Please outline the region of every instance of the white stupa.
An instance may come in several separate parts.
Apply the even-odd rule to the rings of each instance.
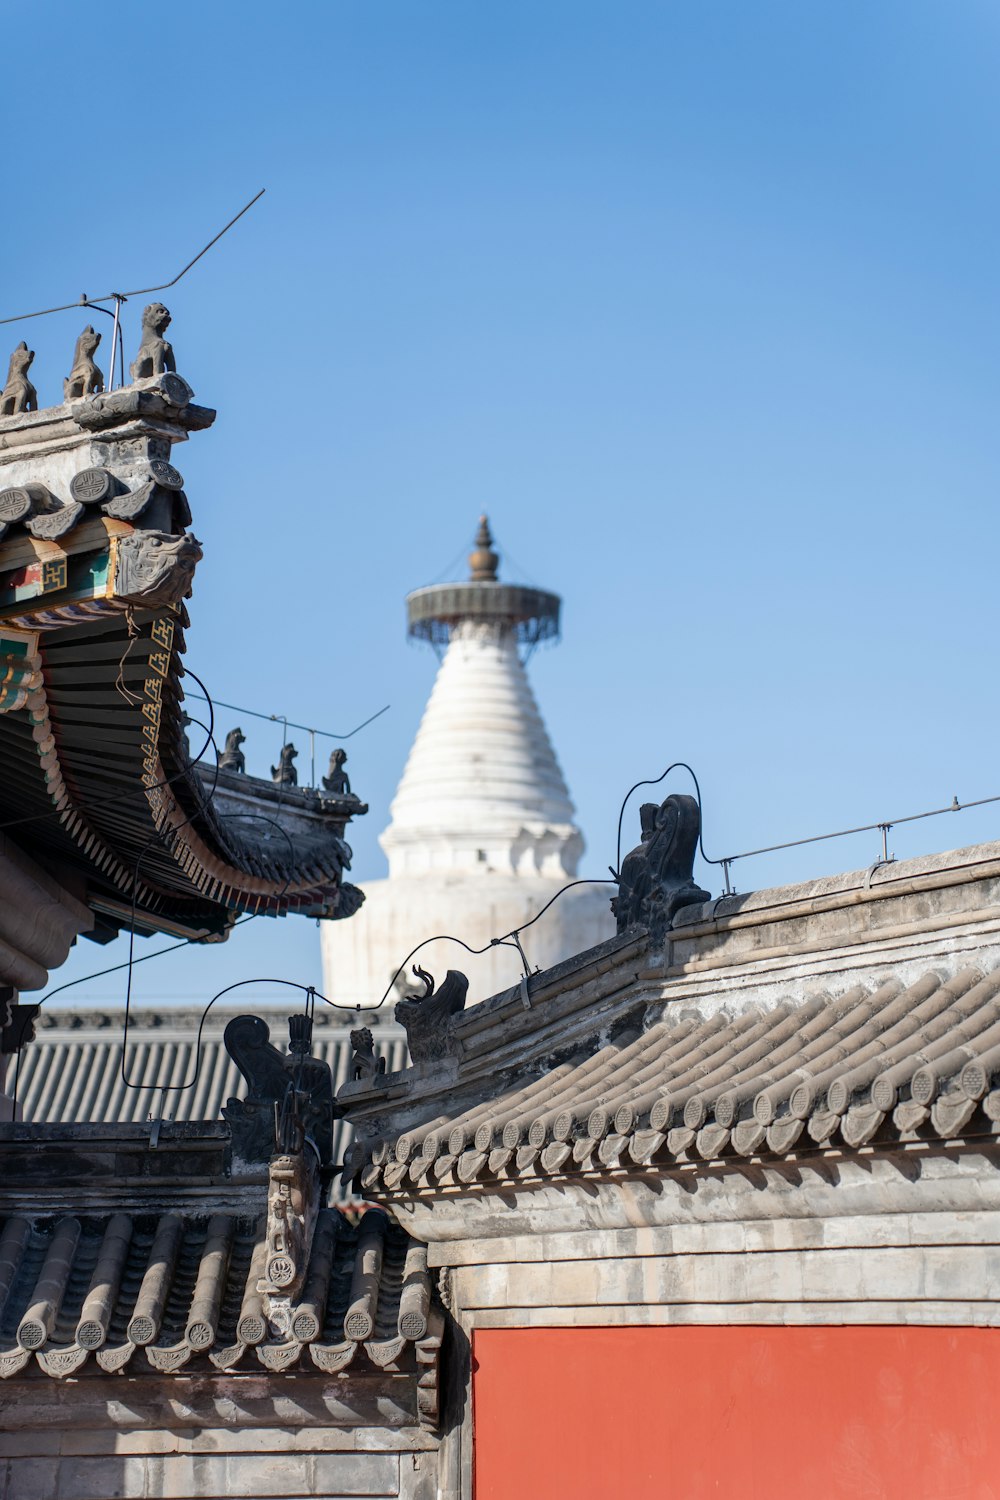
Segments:
[[[391,823],[379,839],[390,863],[388,878],[364,884],[365,905],[350,921],[322,923],[325,991],[341,1003],[375,1005],[410,951],[433,934],[450,933],[485,953],[473,956],[455,943],[432,942],[410,960],[442,980],[448,968],[460,968],[470,979],[469,1004],[518,983],[523,968],[514,946],[490,946],[490,941],[529,921],[577,871],[584,846],[569,794],[526,674],[520,652],[559,634],[559,597],[535,588],[499,582],[488,522],[482,517],[468,582],[419,589],[407,598],[409,634],[447,648],[391,809]],[[614,934],[607,885],[570,888],[520,938],[531,969],[545,968]],[[408,966],[396,994],[413,982]]]

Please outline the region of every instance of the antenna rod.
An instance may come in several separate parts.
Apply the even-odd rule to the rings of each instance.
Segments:
[[[267,189],[262,189],[194,256],[172,280],[158,285],[133,290],[124,294],[113,292],[101,297],[90,297],[85,293],[75,302],[33,312],[0,319],[0,325],[8,324],[58,312],[115,301],[120,302],[132,296],[139,296],[173,287],[218,241],[245,214],[259,201]]]

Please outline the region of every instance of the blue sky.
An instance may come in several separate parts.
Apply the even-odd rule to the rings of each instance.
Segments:
[[[508,568],[563,593],[565,641],[534,659],[531,673],[589,843],[585,873],[605,871],[623,791],[676,758],[690,760],[702,780],[707,848],[722,854],[1000,792],[995,676],[998,443],[1000,12],[985,0],[951,6],[914,0],[481,3],[339,3],[83,7],[40,0],[3,16],[22,128],[5,155],[0,315],[166,279],[261,185],[266,198],[167,298],[180,370],[220,418],[178,455],[205,555],[196,582],[188,660],[220,698],[322,727],[348,728],[388,701],[392,710],[350,743],[350,773],[373,810],[353,835],[359,882],[384,873],[377,837],[434,675],[434,657],[404,642],[402,596],[440,574],[489,510]],[[136,970],[137,998],[195,1000],[255,972],[318,981],[319,939],[312,923],[260,921],[219,949],[187,951]],[[866,865],[879,852],[874,834],[736,865],[740,889]],[[41,400],[55,402],[83,317],[73,312],[4,330],[31,339]],[[999,812],[990,807],[899,829],[891,840],[900,857],[995,837]],[[281,731],[244,720],[250,769],[267,774]],[[82,984],[64,998],[105,1005],[122,1000],[121,975]],[[58,979],[75,979],[120,955],[83,942]],[[126,309],[128,354],[136,345],[141,299]]]

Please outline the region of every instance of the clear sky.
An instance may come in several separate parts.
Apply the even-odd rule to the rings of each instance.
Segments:
[[[704,792],[706,848],[722,854],[1000,792],[996,675],[1000,206],[1000,12],[993,0],[700,0],[460,0],[140,5],[36,2],[3,8],[8,83],[0,247],[0,315],[166,279],[262,185],[266,198],[166,299],[179,368],[219,420],[178,455],[205,555],[196,579],[188,660],[220,699],[340,731],[389,702],[392,710],[349,743],[351,777],[372,811],[352,832],[359,883],[385,872],[376,840],[436,669],[432,654],[405,644],[402,596],[445,571],[488,509],[511,575],[530,578],[564,595],[564,643],[534,659],[530,672],[589,841],[584,873],[606,874],[623,791],[678,757],[695,765]],[[152,962],[136,970],[136,998],[199,1000],[223,984],[262,973],[318,982],[319,940],[313,923],[255,921],[224,946]],[[875,834],[736,865],[740,889],[864,866],[879,853]],[[68,313],[2,331],[31,341],[42,404],[57,401],[83,315]],[[890,841],[899,857],[996,837],[1000,805],[899,828]],[[221,710],[221,729],[242,720],[250,770],[267,775],[281,729]],[[124,997],[121,974],[80,985],[64,999],[112,1005]],[[83,941],[58,983],[121,958]],[[141,298],[125,311],[129,358],[136,347]]]

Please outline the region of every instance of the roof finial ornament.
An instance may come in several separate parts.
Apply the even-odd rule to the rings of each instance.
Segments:
[[[130,374],[133,381],[159,376],[167,372],[175,373],[176,367],[172,346],[163,336],[171,321],[171,313],[162,303],[155,302],[145,307],[142,318],[142,339],[136,359],[130,366]]]
[[[469,556],[470,582],[496,582],[499,557],[492,547],[492,537],[487,516],[483,514],[480,519],[475,541],[475,549]]]

